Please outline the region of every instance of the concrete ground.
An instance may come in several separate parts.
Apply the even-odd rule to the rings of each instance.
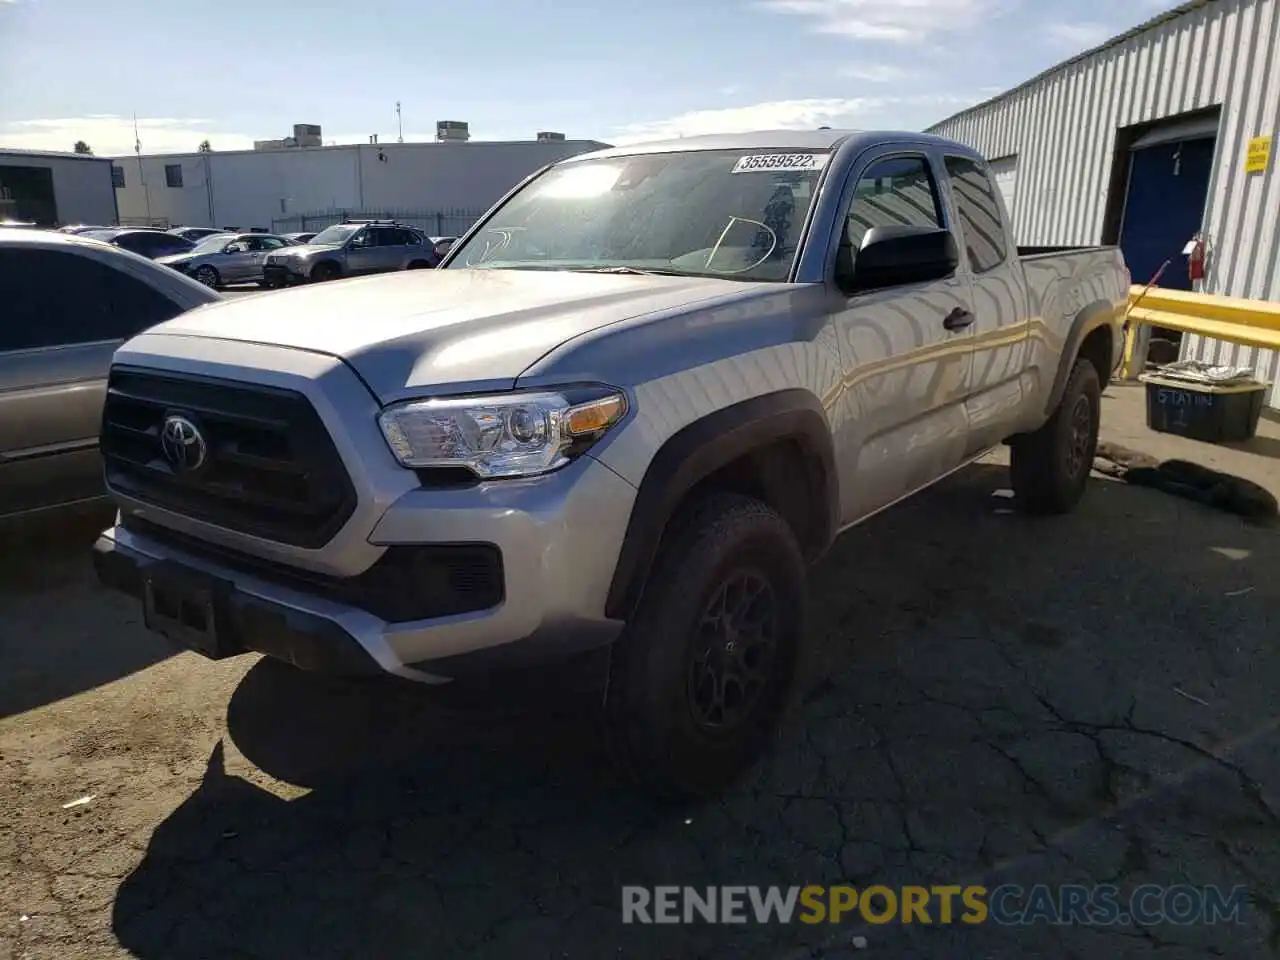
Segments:
[[[1075,516],[1034,522],[1009,511],[997,455],[849,533],[814,574],[811,640],[817,654],[803,699],[766,762],[720,802],[680,809],[647,807],[613,780],[603,759],[590,704],[538,679],[526,696],[325,680],[250,656],[214,665],[145,634],[133,603],[95,588],[85,555],[92,528],[64,524],[28,551],[5,550],[0,579],[0,958],[553,957],[987,957],[1270,957],[1280,948],[1279,534],[1168,496],[1099,477]],[[1089,883],[1248,886],[1242,924],[1173,926],[622,926],[621,885],[844,883]],[[1184,457],[1244,475],[1280,493],[1280,429],[1268,422],[1248,450],[1226,450],[1146,431],[1139,388],[1113,385],[1104,404],[1104,437],[1161,458]]]

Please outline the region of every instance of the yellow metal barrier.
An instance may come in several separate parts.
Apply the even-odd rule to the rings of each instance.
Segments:
[[[1124,363],[1121,374],[1124,379],[1134,379],[1141,370],[1146,356],[1138,356],[1138,344],[1147,338],[1139,336],[1139,327],[1156,326],[1252,346],[1280,350],[1280,303],[1227,297],[1152,287],[1133,286],[1130,291],[1124,352]]]

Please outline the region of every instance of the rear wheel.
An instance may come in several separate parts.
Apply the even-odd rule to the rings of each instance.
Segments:
[[[221,279],[218,272],[214,267],[207,265],[202,265],[195,271],[194,276],[197,281],[212,289],[217,289],[221,283]]]
[[[645,790],[661,796],[699,796],[720,791],[758,758],[768,744],[788,703],[804,625],[805,565],[797,542],[786,522],[766,504],[738,495],[715,495],[672,521],[673,538],[661,551],[638,608],[612,652],[607,700],[607,720],[611,743],[624,770]]]
[[[1064,514],[1074,509],[1084,494],[1097,447],[1100,422],[1101,386],[1096,368],[1088,360],[1078,359],[1074,365],[1059,405],[1047,422],[1038,431],[1015,439],[1011,445],[1011,479],[1016,501],[1024,511],[1034,514]]]

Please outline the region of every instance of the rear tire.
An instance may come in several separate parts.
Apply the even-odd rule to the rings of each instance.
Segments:
[[[1048,421],[1036,432],[1016,438],[1011,445],[1011,479],[1016,502],[1023,511],[1035,515],[1064,514],[1074,509],[1084,495],[1097,447],[1100,422],[1101,386],[1096,368],[1087,359],[1077,359],[1059,404]]]
[[[221,284],[221,278],[216,268],[206,265],[202,265],[194,272],[194,278],[202,284],[211,289],[218,289]]]
[[[670,540],[662,547],[635,614],[611,652],[606,718],[610,742],[623,771],[646,792],[663,797],[707,796],[721,790],[758,759],[771,739],[790,699],[803,632],[806,591],[805,562],[788,523],[766,504],[738,495],[719,493],[672,519]]]

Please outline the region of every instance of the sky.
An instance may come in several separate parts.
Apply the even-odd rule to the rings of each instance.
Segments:
[[[491,0],[204,0],[0,0],[0,147],[69,151],[81,139],[99,156],[133,152],[135,114],[143,153],[192,152],[206,138],[215,150],[250,148],[253,140],[288,136],[294,123],[319,123],[326,143],[366,142],[371,133],[390,143],[398,136],[395,103],[400,100],[405,140],[432,140],[437,119],[468,121],[473,140],[531,139],[539,129],[616,144],[666,137],[773,128],[921,129],[1174,6],[1173,0],[649,0],[642,2]]]

